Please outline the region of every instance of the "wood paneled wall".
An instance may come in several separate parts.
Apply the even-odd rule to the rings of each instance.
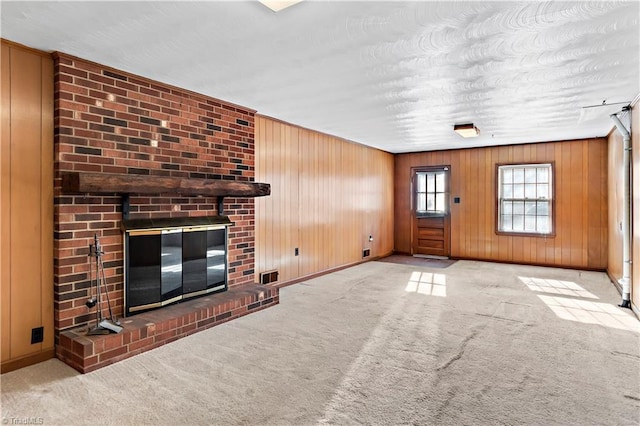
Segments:
[[[261,116],[256,116],[256,181],[271,183],[271,196],[256,198],[256,280],[261,272],[278,270],[280,283],[362,261],[362,249],[370,249],[372,258],[388,254],[393,251],[393,178],[394,160],[392,154]],[[295,256],[295,248],[299,248],[299,256]]]
[[[460,197],[460,204],[451,204],[451,257],[505,262],[597,269],[604,270],[607,264],[607,138],[581,140],[405,154],[396,155],[395,180],[395,251],[411,253],[411,167],[449,165],[451,169],[451,198]],[[524,163],[529,162],[554,162],[555,198],[555,237],[532,237],[496,235],[497,164]]]
[[[47,55],[2,41],[2,129],[0,159],[1,192],[0,217],[2,237],[0,247],[0,271],[2,295],[2,372],[45,359],[53,356],[54,339],[53,326],[53,60]],[[37,327],[44,327],[44,339],[42,343],[31,344],[31,331]]]

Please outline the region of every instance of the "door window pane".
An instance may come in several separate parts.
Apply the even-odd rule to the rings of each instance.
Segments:
[[[417,191],[420,192],[426,192],[426,175],[422,174],[418,174],[417,177]]]
[[[436,187],[435,191],[438,193],[444,193],[445,191],[445,174],[443,173],[439,173],[437,174],[436,175]]]
[[[435,211],[435,194],[431,193],[428,193],[427,196],[427,206],[426,210],[429,211]]]
[[[417,199],[417,210],[420,212],[426,211],[426,194],[422,193],[424,194],[418,194]]]

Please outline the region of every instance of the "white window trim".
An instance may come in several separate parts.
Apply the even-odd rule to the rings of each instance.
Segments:
[[[554,223],[555,223],[554,217],[555,213],[554,208],[554,168],[552,163],[537,163],[527,164],[524,163],[520,164],[508,164],[498,165],[497,172],[498,199],[497,200],[497,219],[496,224],[497,233],[509,235],[526,235],[547,237],[555,235]],[[503,224],[503,219],[504,215],[502,211],[504,201],[511,201],[518,202],[548,202],[549,220],[548,227],[548,231],[532,230],[523,230],[504,229]],[[517,198],[514,196],[508,198],[504,198],[503,193],[505,187],[503,180],[504,171],[510,169],[526,169],[529,168],[548,168],[548,182],[544,183],[548,185],[548,197],[531,197],[527,197]],[[536,213],[535,217],[539,217]]]

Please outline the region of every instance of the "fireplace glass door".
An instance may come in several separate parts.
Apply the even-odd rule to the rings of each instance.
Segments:
[[[207,231],[201,230],[185,230],[183,237],[183,251],[182,255],[183,273],[183,293],[186,295],[196,295],[206,289],[207,285]]]
[[[160,232],[148,231],[134,233],[128,237],[127,276],[129,284],[127,287],[127,304],[130,306],[136,306],[155,305],[161,303],[161,296],[160,285],[162,273],[161,272],[161,243]]]
[[[226,228],[221,229],[207,230],[207,250],[206,254],[207,258],[207,289],[212,290],[218,290],[226,287]]]
[[[227,289],[227,231],[225,226],[210,226],[208,227],[191,227],[156,230],[134,230],[126,232],[125,249],[126,266],[125,275],[125,301],[127,314],[144,311],[177,302],[183,299]]]
[[[161,243],[161,279],[160,283],[161,291],[161,297],[163,302],[172,301],[177,297],[182,296],[183,283],[182,275],[183,275],[182,252],[183,251],[182,230],[166,230],[162,231]]]

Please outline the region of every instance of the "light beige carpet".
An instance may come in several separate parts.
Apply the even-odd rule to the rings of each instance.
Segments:
[[[620,297],[603,273],[460,261],[443,270],[379,262],[371,262],[282,289],[280,305],[194,335],[89,374],[81,375],[55,359],[1,376],[3,422],[30,418],[48,425],[156,424],[269,425],[351,424],[391,425],[396,424],[439,425],[636,425],[640,423],[640,325],[630,311],[617,308]]]

